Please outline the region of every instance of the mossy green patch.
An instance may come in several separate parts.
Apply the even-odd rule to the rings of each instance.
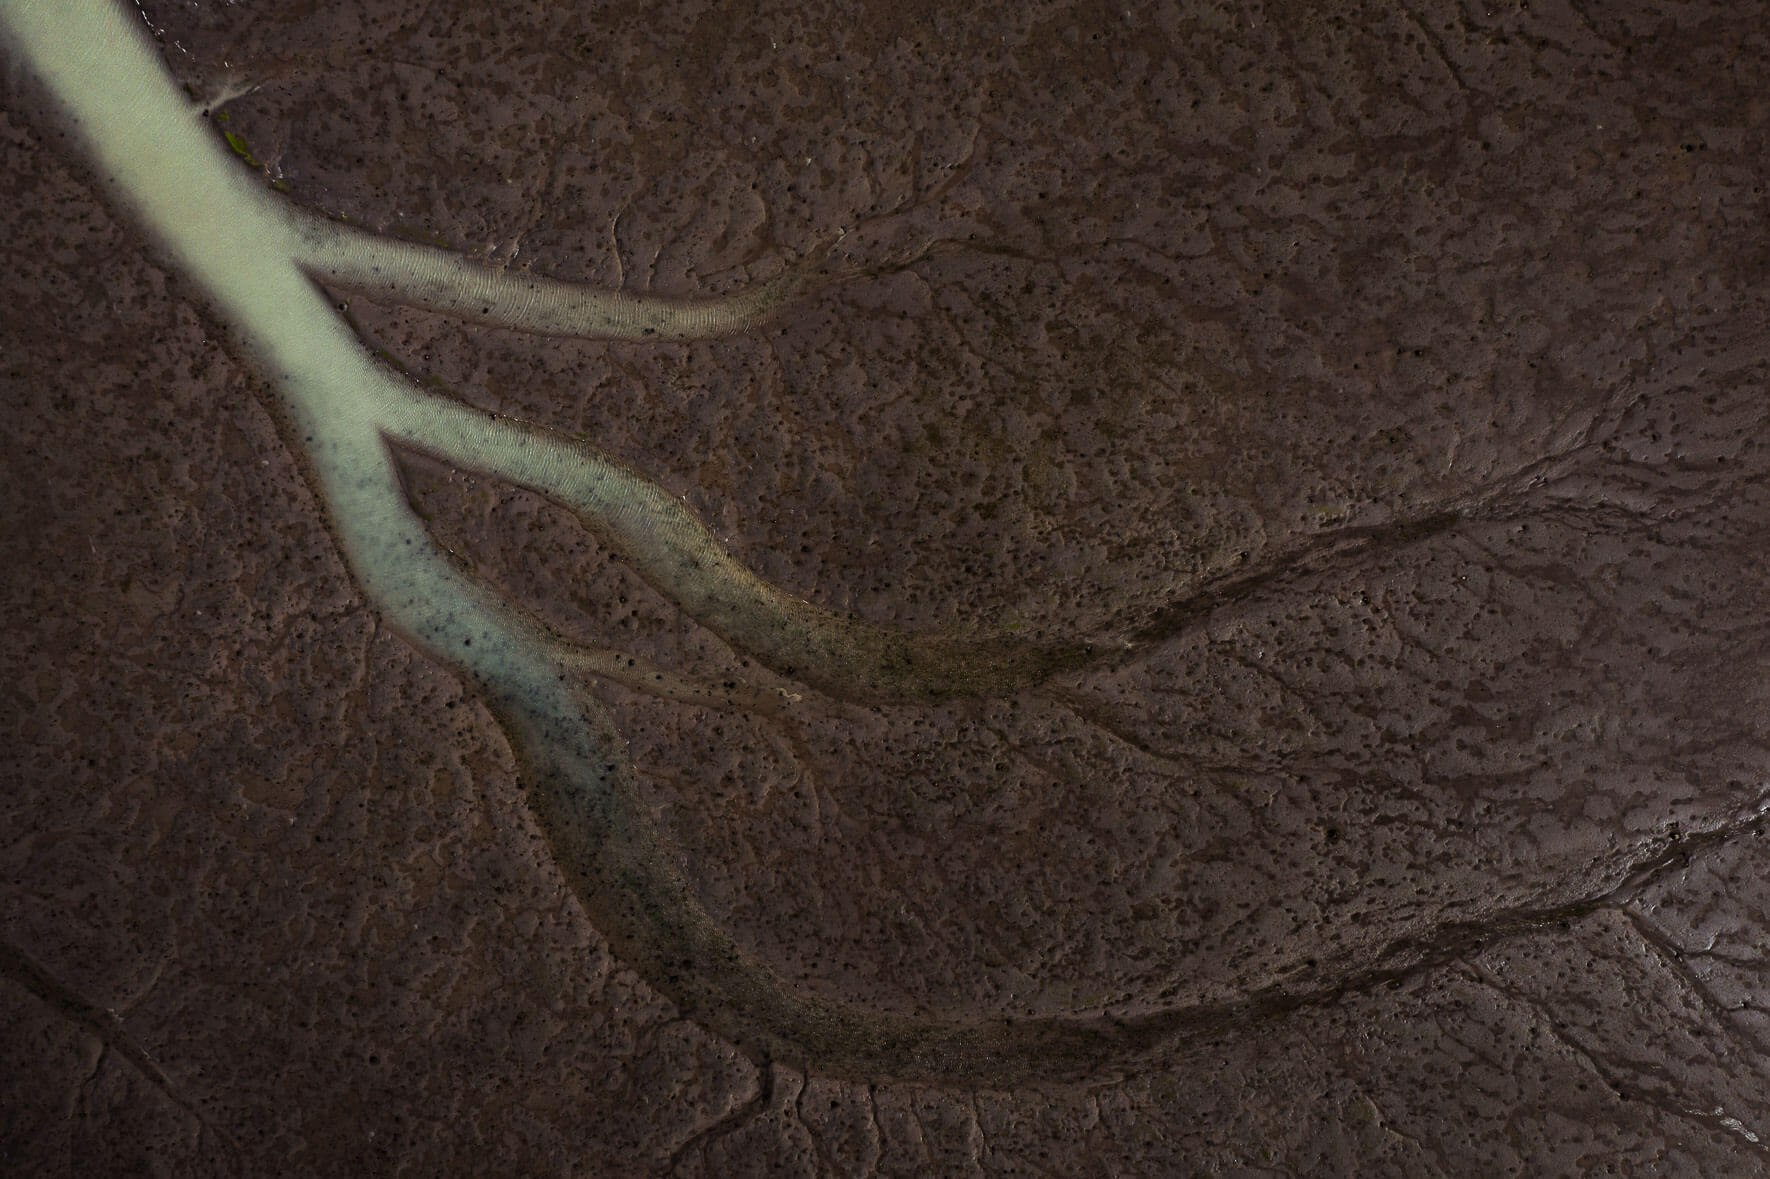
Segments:
[[[255,168],[262,167],[261,163],[254,157],[244,139],[239,135],[231,131],[224,131],[224,137],[231,149],[249,165]]]

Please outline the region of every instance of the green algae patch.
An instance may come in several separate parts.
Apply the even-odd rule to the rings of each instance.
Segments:
[[[254,157],[244,139],[236,133],[231,131],[224,131],[223,135],[230,148],[249,165],[255,168],[262,168],[263,164]]]

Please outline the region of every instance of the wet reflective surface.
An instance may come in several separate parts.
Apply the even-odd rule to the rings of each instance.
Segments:
[[[907,1083],[902,1059],[839,1075],[714,1036],[607,944],[530,805],[511,744],[475,694],[392,632],[355,589],[253,365],[224,346],[220,320],[102,199],[14,71],[4,122],[11,256],[6,344],[9,656],[19,734],[5,820],[6,1159],[56,1173],[142,1159],[171,1174],[480,1169],[567,1173],[1582,1173],[1748,1173],[1764,1166],[1762,611],[1766,60],[1753,21],[1724,9],[1588,17],[1571,8],[1196,13],[1167,20],[1068,10],[995,25],[895,10],[879,27],[791,10],[726,19],[681,9],[530,18],[435,6],[146,9],[176,79],[211,116],[289,201],[551,277],[677,297],[729,294],[827,253],[850,272],[759,329],[704,342],[559,341],[337,292],[360,336],[413,374],[478,407],[581,437],[681,498],[736,559],[771,584],[868,625],[1091,647],[1077,667],[929,702],[876,698],[728,645],[546,498],[409,453],[402,462],[415,509],[469,571],[570,638],[733,694],[685,701],[618,677],[596,683],[646,806],[710,916],[800,993],[901,1018],[1083,1018],[1127,1033],[1133,1050],[1084,1074]]]

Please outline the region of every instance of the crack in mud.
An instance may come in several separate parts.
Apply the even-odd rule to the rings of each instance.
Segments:
[[[90,1075],[81,1082],[80,1101],[97,1079],[108,1053],[115,1052],[167,1100],[194,1120],[200,1134],[210,1134],[236,1155],[240,1149],[228,1133],[211,1122],[198,1107],[180,1093],[176,1085],[141,1044],[127,1030],[118,1012],[89,1001],[54,975],[18,946],[0,941],[0,976],[11,980],[67,1020],[88,1030],[101,1042],[101,1053]]]

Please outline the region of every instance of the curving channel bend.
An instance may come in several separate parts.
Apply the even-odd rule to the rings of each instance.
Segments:
[[[687,508],[642,476],[589,447],[533,425],[498,418],[428,392],[374,358],[338,315],[316,282],[529,332],[640,340],[692,338],[750,329],[820,284],[845,277],[811,263],[730,298],[684,301],[640,297],[483,267],[447,251],[389,240],[290,208],[239,166],[180,92],[134,14],[114,0],[0,0],[0,31],[19,71],[44,89],[108,195],[208,297],[277,396],[283,423],[359,587],[391,626],[480,691],[516,749],[528,798],[578,896],[617,954],[690,1015],[757,1058],[811,1067],[835,1076],[1000,1084],[1095,1077],[1131,1066],[1210,1013],[1174,1011],[1127,1021],[1086,1013],[1023,1019],[902,1018],[801,993],[710,921],[644,812],[609,719],[580,687],[583,674],[609,674],[614,660],[568,646],[460,570],[430,537],[403,494],[392,447],[416,449],[531,489],[569,507],[692,617],[763,662],[830,693],[857,700],[924,700],[1015,691],[1089,659],[1090,647],[1039,647],[998,635],[919,634],[855,623],[769,585],[729,555]]]

